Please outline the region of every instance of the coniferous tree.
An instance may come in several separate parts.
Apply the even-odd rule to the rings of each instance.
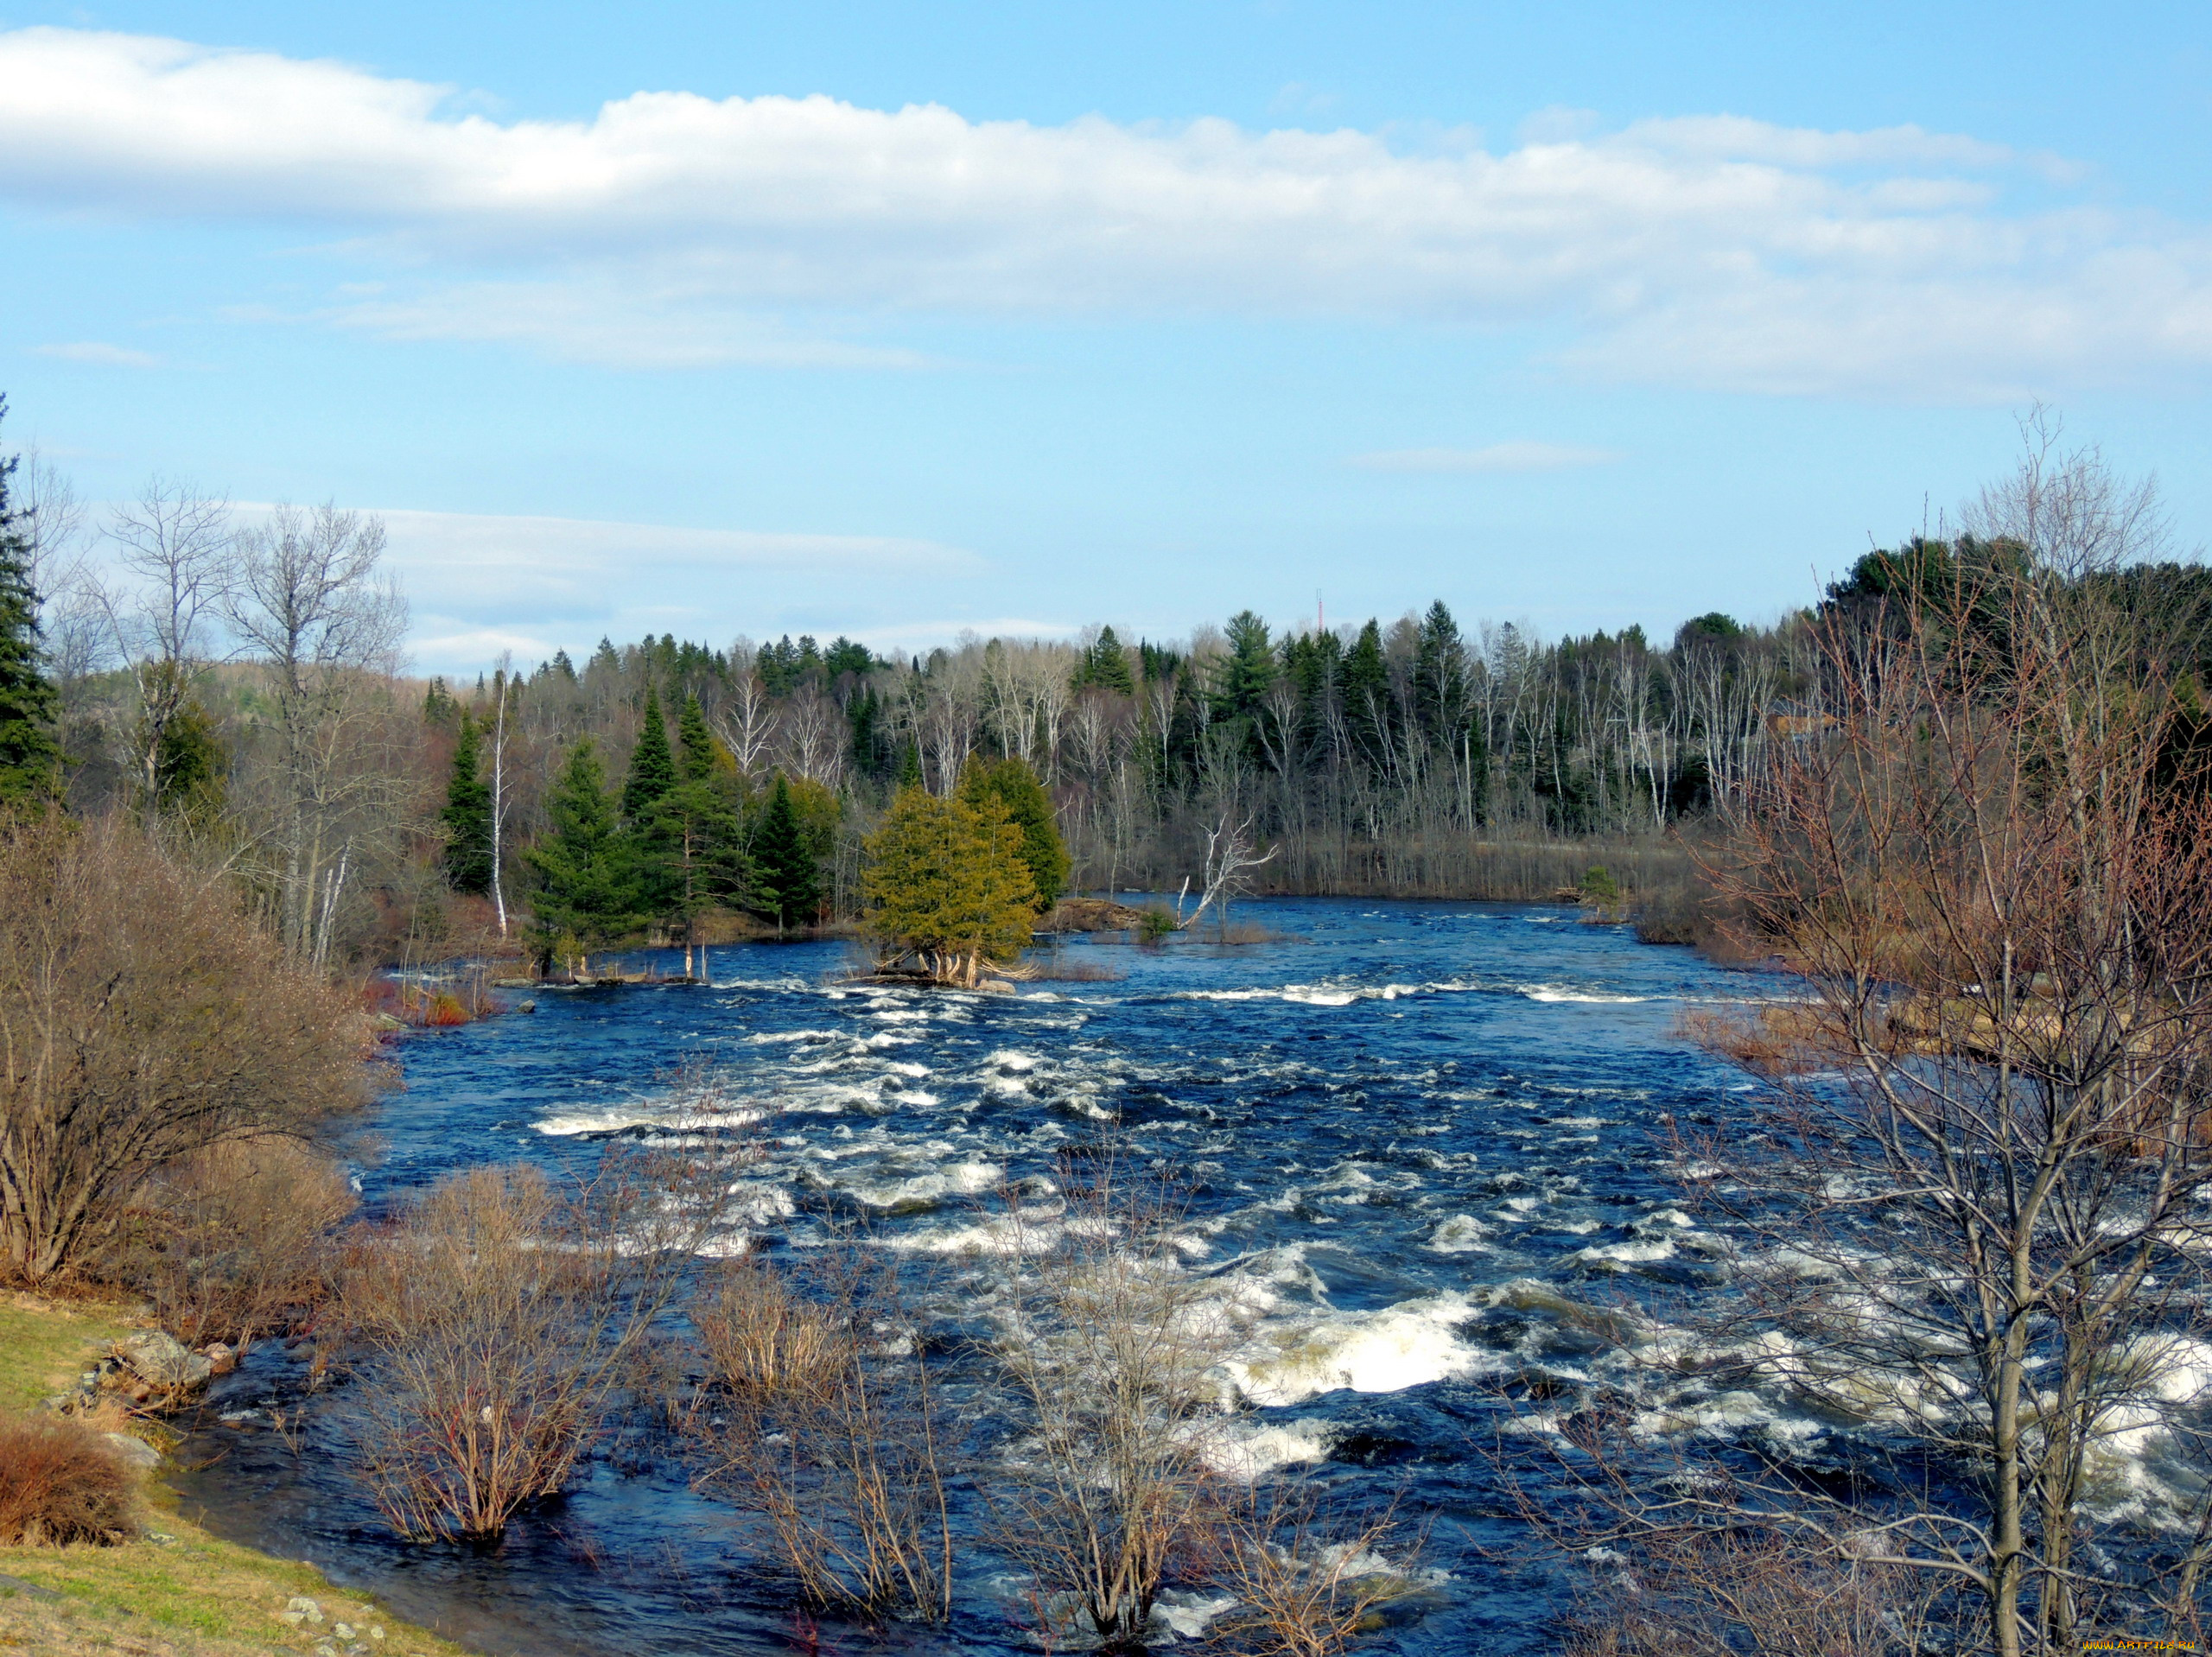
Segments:
[[[976,803],[961,797],[940,800],[918,787],[900,790],[879,831],[867,842],[868,866],[861,878],[872,925],[895,959],[915,958],[927,975],[939,982],[974,987],[988,962],[1013,960],[1030,936],[1036,895],[1030,881],[1022,835],[994,794]]]
[[[797,921],[813,917],[820,901],[819,862],[794,805],[787,779],[779,773],[754,835],[753,852],[755,900],[761,911],[775,917],[779,932]]]
[[[635,866],[622,843],[620,822],[594,745],[586,737],[575,746],[561,777],[545,803],[552,831],[524,854],[540,879],[533,906],[546,955],[563,936],[573,938],[588,950],[636,929],[642,920],[636,898]]]
[[[1390,716],[1392,697],[1378,623],[1370,618],[1344,657],[1341,677],[1344,711],[1356,743],[1370,763],[1380,762],[1391,741]]]
[[[188,695],[163,726],[155,744],[156,809],[203,825],[211,822],[222,808],[226,793],[227,758],[214,721],[196,695]]]
[[[699,947],[697,920],[710,909],[740,907],[749,902],[754,884],[751,860],[746,850],[744,826],[735,797],[734,771],[718,772],[716,750],[696,695],[687,695],[678,721],[677,781],[653,807],[654,848],[666,873],[657,893],[664,905],[661,913],[682,924],[688,967],[692,949]]]
[[[481,775],[481,733],[475,721],[465,709],[461,712],[445,806],[441,816],[448,837],[442,857],[448,883],[456,892],[479,896],[490,893],[493,876],[492,790]]]
[[[1102,627],[1098,638],[1084,654],[1077,670],[1075,689],[1096,688],[1123,694],[1134,694],[1135,682],[1124,650],[1111,625]]]
[[[682,783],[706,782],[715,773],[716,747],[696,694],[687,694],[679,715],[677,775]]]
[[[1039,911],[1050,908],[1065,890],[1072,863],[1058,828],[1052,801],[1027,763],[1016,756],[995,762],[972,760],[963,771],[958,791],[961,798],[978,806],[995,800],[1022,833],[1022,853]]]
[[[621,816],[634,826],[648,820],[655,805],[676,783],[676,771],[657,689],[649,682],[639,735],[629,765],[621,800]]]
[[[19,460],[12,457],[0,462],[0,803],[20,803],[52,796],[59,784],[61,754],[51,732],[58,697],[44,670],[38,615],[40,600],[30,581],[31,543],[20,514],[11,506],[10,487]],[[6,413],[4,396],[0,397],[0,420]]]
[[[1225,627],[1231,651],[1220,667],[1215,695],[1217,711],[1222,718],[1247,720],[1257,716],[1267,691],[1274,685],[1278,670],[1267,623],[1255,613],[1248,609],[1231,618]]]

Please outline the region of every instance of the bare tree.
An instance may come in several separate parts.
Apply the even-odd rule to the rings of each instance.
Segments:
[[[741,776],[749,778],[758,774],[764,767],[775,737],[773,705],[756,673],[749,670],[735,674],[728,701],[716,721],[716,732],[731,753]]]
[[[203,494],[188,485],[156,477],[149,481],[136,501],[112,509],[104,530],[131,581],[101,590],[99,596],[118,653],[132,673],[139,709],[136,727],[130,736],[133,766],[144,811],[153,815],[162,803],[162,763],[166,739],[175,721],[190,703],[206,654],[206,631],[226,595],[233,538],[227,501]]]
[[[1265,854],[1258,854],[1251,836],[1252,821],[1248,817],[1239,822],[1225,813],[1214,826],[1207,829],[1203,897],[1198,907],[1182,924],[1186,930],[1196,926],[1209,908],[1218,908],[1224,918],[1230,903],[1236,894],[1249,889],[1249,872],[1274,860],[1281,848],[1272,847]]]
[[[1872,618],[1834,611],[1821,626],[1828,728],[1774,746],[1738,791],[1720,883],[1744,943],[1789,961],[1805,987],[1789,1032],[1809,1070],[1780,1065],[1771,1133],[1699,1149],[1755,1244],[1744,1269],[1755,1339],[1739,1349],[1751,1375],[1885,1429],[1916,1456],[1967,1470],[1962,1500],[1916,1495],[1910,1466],[1842,1490],[1772,1464],[1717,1489],[1668,1492],[1673,1520],[1760,1528],[1858,1563],[1943,1581],[1978,1611],[1987,1647],[2003,1654],[2073,1652],[2094,1631],[2187,1634],[2212,1547],[2212,1492],[2197,1486],[2146,1497],[2133,1527],[2092,1512],[2094,1477],[2126,1433],[2202,1455],[2177,1366],[2210,1335],[2212,1197],[2212,792],[2170,736],[2206,615],[2173,604],[2137,560],[2157,548],[2153,499],[2114,480],[2093,452],[2058,456],[2031,427],[2029,460],[1977,506],[1982,536],[1922,568]]]
[[[363,698],[393,671],[406,618],[404,600],[378,569],[385,539],[381,520],[326,505],[307,511],[280,505],[266,523],[238,536],[236,581],[224,596],[224,615],[232,630],[264,671],[276,705],[279,917],[287,947],[319,962],[327,958],[336,909],[359,849],[347,828],[348,807],[388,801],[398,779],[384,767],[356,765],[363,726],[374,721]]]

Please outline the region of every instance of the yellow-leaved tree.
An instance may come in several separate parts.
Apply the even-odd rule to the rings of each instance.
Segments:
[[[871,929],[881,945],[881,965],[887,969],[914,968],[935,982],[974,988],[990,962],[1012,961],[1029,937],[1034,917],[1034,886],[1025,856],[1023,832],[995,798],[975,803],[957,798],[940,799],[915,785],[900,790],[880,829],[866,842],[868,861],[862,878]]]

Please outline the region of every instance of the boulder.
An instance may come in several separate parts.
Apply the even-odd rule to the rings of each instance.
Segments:
[[[141,1439],[123,1432],[111,1432],[102,1435],[125,1463],[142,1472],[149,1472],[163,1460],[161,1452]]]
[[[216,1375],[228,1374],[237,1368],[238,1359],[237,1352],[226,1343],[215,1343],[204,1349],[202,1354],[211,1365],[211,1373]]]
[[[214,1373],[210,1359],[193,1351],[165,1332],[156,1330],[140,1331],[117,1343],[117,1355],[144,1381],[154,1387],[173,1391],[201,1385]]]

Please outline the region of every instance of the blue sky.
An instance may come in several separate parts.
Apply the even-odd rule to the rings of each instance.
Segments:
[[[156,471],[250,502],[324,499],[386,512],[426,670],[665,630],[696,638],[849,632],[898,650],[979,629],[1063,632],[1097,619],[1161,637],[1249,605],[1280,620],[1390,615],[1441,595],[1465,618],[1527,620],[1547,634],[1726,610],[1770,617],[1876,540],[1909,531],[2008,464],[2019,409],[2041,397],[2126,472],[2158,472],[2184,549],[2211,536],[2212,10],[2200,6],[1353,5],[1185,3],[1175,5],[17,5],[0,12],[0,367],[11,445],[33,439],[95,500],[123,497]]]

